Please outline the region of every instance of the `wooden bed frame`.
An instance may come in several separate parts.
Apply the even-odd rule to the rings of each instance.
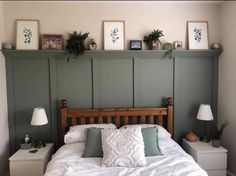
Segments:
[[[61,106],[60,110],[61,114],[61,129],[62,141],[64,141],[64,136],[68,127],[79,124],[106,123],[114,123],[118,127],[125,125],[132,124],[143,124],[147,123],[160,125],[166,128],[169,133],[173,136],[173,102],[170,96],[167,100],[167,104],[165,107],[153,108],[128,108],[106,109],[69,109],[67,106],[67,100],[61,100]]]

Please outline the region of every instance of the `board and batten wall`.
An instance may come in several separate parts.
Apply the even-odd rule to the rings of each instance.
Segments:
[[[0,53],[0,175],[4,176],[7,175],[8,171],[8,167],[9,149],[9,138],[8,123],[7,104],[6,85],[6,76],[5,63],[5,59],[1,51]],[[0,44],[5,40],[4,35],[4,21],[3,6],[3,2],[0,2]],[[0,48],[1,50],[1,45]]]
[[[15,19],[36,19],[40,20],[40,33],[62,34],[67,38],[67,33],[76,30],[84,32],[90,32],[90,36],[94,38],[98,44],[98,49],[102,49],[102,20],[125,20],[126,42],[126,48],[128,48],[128,40],[135,39],[142,39],[144,35],[156,28],[163,29],[165,36],[162,40],[163,42],[167,41],[171,42],[177,40],[183,41],[184,47],[186,47],[186,21],[193,20],[205,20],[209,22],[209,38],[210,44],[214,42],[220,42],[219,19],[219,11],[220,5],[219,3],[207,2],[3,2],[5,38],[5,41],[14,42],[15,40]],[[176,129],[184,129],[181,134],[190,129],[196,124],[194,120],[190,126],[184,126],[181,121],[177,122]],[[26,114],[29,122],[33,106],[39,105],[41,100],[37,103],[32,105],[32,107],[27,107]],[[198,107],[194,107],[193,111],[185,113],[185,118],[190,115],[193,120]],[[201,63],[201,59],[197,61],[194,59],[188,63],[193,66],[195,61]],[[26,125],[19,124],[18,127],[28,129],[28,124]],[[190,75],[193,70],[187,70]],[[19,138],[24,136],[23,132]],[[196,104],[202,102],[196,101]],[[185,74],[184,70],[181,74]],[[4,150],[8,150],[6,146]],[[183,61],[185,59],[179,59]],[[184,122],[186,119],[182,119]]]
[[[202,124],[196,120],[197,111],[200,104],[211,104],[215,118],[217,115],[217,111],[218,57],[221,51],[204,50],[200,51],[174,51],[175,59],[169,59],[164,51],[88,51],[82,56],[67,63],[67,53],[64,51],[6,51],[4,53],[6,57],[8,100],[11,153],[15,151],[19,147],[20,141],[27,133],[36,138],[38,137],[38,129],[30,125],[33,108],[39,106],[45,108],[48,115],[49,123],[41,128],[41,134],[46,141],[52,141],[58,144],[58,132],[60,125],[59,110],[60,100],[67,99],[69,108],[98,108],[143,107],[157,107],[164,106],[167,97],[174,97],[174,139],[179,142],[186,132],[193,130],[199,134],[203,132]]]
[[[236,18],[236,2],[226,2],[222,4],[221,11],[221,42],[223,46],[224,51],[220,58],[219,67],[219,118],[220,124],[224,123],[225,121],[229,121],[229,126],[225,130],[222,138],[223,144],[228,150],[228,169],[236,175],[236,141],[234,136],[236,132],[235,128],[236,124],[236,110],[235,106],[236,94],[235,89],[236,91],[236,52],[235,48],[236,44],[235,34],[236,28],[236,24],[235,20],[228,20]]]

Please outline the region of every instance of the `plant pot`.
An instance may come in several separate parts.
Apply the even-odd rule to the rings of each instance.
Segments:
[[[213,139],[212,142],[212,146],[215,147],[220,147],[221,143],[220,144],[220,140],[216,139]]]
[[[151,50],[161,50],[162,48],[162,46],[160,42],[158,40],[157,42],[153,41],[149,44],[150,51]]]

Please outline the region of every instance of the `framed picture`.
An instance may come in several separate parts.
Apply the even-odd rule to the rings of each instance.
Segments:
[[[47,34],[43,34],[41,38],[42,44],[42,50],[62,50],[63,48],[63,35],[59,35]]]
[[[141,50],[142,48],[142,41],[140,40],[131,40],[130,43],[130,49],[133,50]]]
[[[188,32],[188,43],[189,49],[209,49],[208,32],[208,22],[206,21],[189,21],[187,22]]]
[[[29,50],[35,50],[39,49],[39,21],[37,20],[16,20],[16,49]]]
[[[123,21],[103,21],[104,39],[104,50],[124,50],[125,34],[125,22]]]
[[[183,49],[182,45],[182,41],[174,41],[173,44],[175,50],[182,50]]]

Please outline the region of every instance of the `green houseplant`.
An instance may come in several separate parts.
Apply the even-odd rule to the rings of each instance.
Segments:
[[[148,44],[150,49],[161,49],[161,46],[160,37],[164,36],[163,31],[158,29],[156,30],[155,30],[148,35],[145,35],[143,41],[147,44]]]
[[[171,43],[165,43],[164,46],[164,50],[167,50],[167,54],[170,60],[171,59],[173,58],[173,44]]]
[[[84,43],[89,34],[90,33],[86,33],[82,34],[81,32],[74,31],[74,32],[69,34],[69,39],[68,37],[67,42],[66,49],[68,50],[69,54],[68,58],[67,58],[69,62],[70,57],[71,57],[75,58],[81,54],[83,54],[85,50],[85,45]]]

